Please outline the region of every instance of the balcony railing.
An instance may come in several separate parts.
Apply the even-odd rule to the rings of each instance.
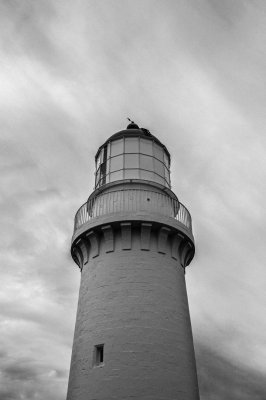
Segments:
[[[135,212],[146,211],[173,218],[180,222],[192,232],[192,223],[190,214],[184,205],[176,200],[171,198],[167,195],[153,191],[134,189],[123,189],[125,190],[120,190],[102,193],[89,200],[79,208],[75,217],[74,228],[74,232],[90,220],[106,215],[124,212],[134,213]]]

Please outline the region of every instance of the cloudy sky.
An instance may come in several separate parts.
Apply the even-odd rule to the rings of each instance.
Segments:
[[[257,400],[266,398],[266,283],[264,239],[266,234],[265,202],[266,98],[266,4],[264,0],[94,0],[0,0],[0,19],[1,191],[0,205],[1,209],[0,374],[0,400],[64,400],[66,395],[80,275],[69,254],[74,214],[92,191],[94,183],[94,156],[98,148],[110,135],[126,127],[128,117],[149,130],[167,146],[172,156],[172,189],[191,212],[197,249],[196,255],[186,275],[202,400]]]

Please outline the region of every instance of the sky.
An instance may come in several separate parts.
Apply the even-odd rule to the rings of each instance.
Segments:
[[[0,0],[0,143],[1,153],[0,170],[1,259],[0,324],[0,400],[64,400],[66,395],[80,279],[80,274],[69,253],[75,212],[86,201],[94,186],[94,157],[100,145],[112,134],[127,127],[127,116],[148,130],[170,149],[172,160],[171,171],[172,189],[191,212],[197,252],[186,273],[186,277],[196,356],[201,400],[260,400],[266,398],[266,273],[264,269],[266,224],[265,210],[266,144],[265,128],[266,124],[266,3],[262,0],[96,0]]]

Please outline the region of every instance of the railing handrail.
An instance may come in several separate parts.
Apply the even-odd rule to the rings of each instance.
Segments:
[[[157,203],[153,202],[157,212],[159,213],[175,219],[181,223],[192,232],[192,223],[190,214],[186,207],[176,199],[170,197],[169,195],[152,190],[133,188],[135,189],[120,189],[101,193],[85,202],[78,210],[76,213],[74,223],[74,235],[76,230],[89,221],[97,217],[104,215],[116,213],[123,211],[130,211],[132,212],[140,210],[135,203],[135,201],[139,201],[139,207],[142,207],[147,204],[144,198],[143,193],[148,194],[146,193],[156,194],[157,198],[152,200],[158,200],[159,198],[164,199],[163,204],[167,207],[163,208],[159,207]],[[133,192],[139,194],[133,199],[117,195],[122,192],[127,193]],[[104,198],[108,198],[109,195],[109,201],[102,201]],[[146,200],[149,201],[152,199],[148,198]]]

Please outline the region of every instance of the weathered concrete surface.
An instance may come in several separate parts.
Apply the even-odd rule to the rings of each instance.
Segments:
[[[109,233],[97,233],[97,240],[93,239],[86,245],[81,241],[80,260],[82,264],[81,283],[72,357],[67,400],[134,400],[195,400],[199,398],[192,336],[184,275],[180,258],[182,253],[176,252],[178,259],[173,258],[173,240],[179,242],[177,238],[168,237],[167,228],[153,227],[151,229],[132,227],[130,235],[127,226],[113,228],[112,234],[108,226]],[[94,345],[104,344],[104,364],[100,366],[93,366],[93,357]]]

